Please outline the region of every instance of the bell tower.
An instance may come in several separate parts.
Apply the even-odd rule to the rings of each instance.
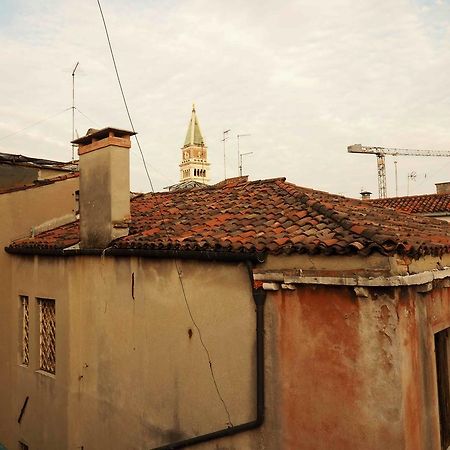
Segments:
[[[184,144],[181,150],[182,152],[181,164],[179,165],[180,169],[180,182],[193,181],[204,184],[208,184],[210,178],[209,174],[210,168],[207,158],[207,149],[200,128],[194,104],[192,108],[192,113],[187,132]]]

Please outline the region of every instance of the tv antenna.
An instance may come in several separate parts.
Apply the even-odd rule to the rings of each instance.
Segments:
[[[239,176],[242,176],[242,160],[240,156],[240,138],[243,137],[251,136],[251,134],[237,134],[237,146],[238,164],[238,172]]]
[[[409,197],[409,192],[410,180],[415,182],[417,177],[417,175],[416,171],[411,171],[413,172],[408,173],[407,178],[407,194]]]
[[[241,154],[240,155],[240,176],[242,176],[243,159],[243,157],[249,155],[253,154],[253,152],[246,152]]]
[[[222,141],[223,143],[224,161],[224,179],[226,179],[226,140],[229,138],[228,133],[232,130],[228,129],[224,131],[223,132],[223,137]]]
[[[397,165],[398,161],[396,160],[394,161],[395,169],[395,187],[396,197],[398,197],[398,176]]]
[[[77,62],[72,72],[72,124],[72,141],[75,140],[75,73],[79,64],[79,62]],[[75,144],[72,144],[72,162],[74,162],[75,158]]]

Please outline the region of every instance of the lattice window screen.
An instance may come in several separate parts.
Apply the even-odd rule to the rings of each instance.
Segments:
[[[21,360],[21,364],[28,366],[29,364],[29,300],[27,296],[20,296],[21,306],[21,318],[22,323],[21,325],[22,331]]]
[[[28,445],[22,442],[19,442],[20,446],[20,450],[29,450],[29,449]]]
[[[55,311],[55,301],[48,299],[39,299],[40,311],[40,369],[50,373],[55,374],[56,358],[56,339],[55,341],[56,334]]]

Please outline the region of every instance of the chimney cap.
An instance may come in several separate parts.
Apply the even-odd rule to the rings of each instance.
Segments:
[[[107,127],[102,129],[98,130],[89,129],[87,135],[86,135],[75,140],[71,141],[71,143],[79,145],[85,145],[91,143],[92,139],[99,140],[103,139],[109,136],[111,131],[117,137],[132,136],[138,134],[135,132],[126,130],[112,127]]]

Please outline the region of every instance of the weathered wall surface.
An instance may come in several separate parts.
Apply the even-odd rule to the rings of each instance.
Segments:
[[[29,368],[17,367],[20,372],[13,406],[19,410],[26,394],[31,398],[21,426],[14,424],[15,440],[21,438],[33,448],[57,449],[83,447],[87,449],[145,449],[227,427],[229,419],[214,387],[205,353],[184,301],[174,261],[141,258],[83,257],[53,258],[15,256],[12,297],[27,294],[32,302],[37,297],[56,299],[57,347],[56,377],[50,377],[37,372],[37,309],[32,310],[32,359]],[[266,304],[266,363],[266,421],[261,429],[192,447],[197,449],[258,450],[380,450],[439,450],[439,424],[433,334],[450,326],[450,299],[446,281],[439,281],[430,292],[419,293],[417,287],[368,288],[368,298],[358,297],[350,286],[298,286],[294,291],[282,290],[268,293]],[[234,425],[255,419],[255,310],[246,268],[243,264],[182,261],[179,266],[191,310],[210,353],[217,382]]]
[[[18,165],[0,164],[0,189],[15,187],[31,184],[35,181],[59,176],[67,174],[67,171],[55,169],[41,169],[37,167],[30,167]]]
[[[3,249],[13,240],[30,235],[31,228],[52,218],[59,217],[72,213],[75,206],[73,194],[78,188],[78,178],[73,178],[48,185],[9,193],[0,195],[0,210],[1,214],[0,239],[0,314],[1,321],[0,332],[0,400],[0,442],[13,449],[17,447],[17,419],[24,400],[23,395],[29,395],[27,390],[23,391],[19,397],[14,397],[13,380],[23,375],[23,367],[19,366],[18,328],[19,298],[11,293],[11,257]],[[30,279],[24,285],[29,286]],[[52,283],[55,283],[53,274]],[[45,384],[45,380],[39,381]]]
[[[279,448],[310,450],[373,449],[388,448],[392,450],[440,450],[437,387],[434,353],[434,333],[450,326],[450,307],[449,290],[439,285],[429,293],[417,293],[417,287],[387,288],[371,289],[369,299],[357,298],[350,287],[303,286],[294,291],[280,291],[269,295],[276,308],[276,323],[273,336],[277,350],[278,362],[275,376],[280,384],[280,402],[271,406],[278,411],[281,430]]]
[[[8,165],[0,164],[0,189],[13,187],[20,186],[32,183],[39,178],[39,169],[30,167]]]
[[[174,261],[127,258],[78,257],[74,258],[16,257],[17,261],[13,276],[13,296],[28,295],[32,303],[37,296],[56,300],[56,324],[57,357],[55,378],[36,372],[38,342],[34,341],[31,351],[35,356],[28,368],[19,367],[23,371],[16,388],[16,405],[27,395],[30,399],[20,430],[21,436],[33,448],[57,450],[81,447],[88,449],[145,449],[227,427],[229,420],[215,389],[206,355],[184,301]],[[197,263],[184,261],[179,263],[190,308],[210,354],[217,383],[234,425],[254,420],[255,415],[255,312],[247,270],[244,264]],[[237,449],[258,448],[249,435],[242,435],[236,442],[217,448]],[[218,441],[205,448],[215,448],[223,443]],[[37,323],[38,318],[36,309],[31,322]],[[44,413],[46,424],[44,430],[40,420]]]

